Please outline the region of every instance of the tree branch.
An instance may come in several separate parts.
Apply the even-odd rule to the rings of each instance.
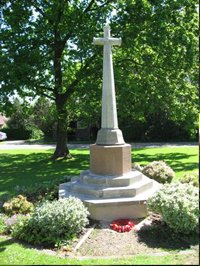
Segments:
[[[76,75],[76,79],[70,84],[67,90],[63,95],[64,98],[67,99],[68,99],[70,95],[74,92],[75,88],[82,79],[83,79],[84,75],[83,75],[88,66],[89,66],[96,56],[96,54],[93,55],[93,56],[88,59],[84,66],[80,69]]]
[[[136,65],[138,65],[144,67],[150,67],[145,64],[140,63],[132,59],[125,59],[123,60],[116,61],[116,63],[120,63],[119,64],[124,62],[127,63],[125,62],[130,62]],[[176,70],[173,68],[167,68],[159,66],[153,65],[149,66],[151,67],[161,69],[169,71]],[[175,69],[184,70],[183,68],[182,68],[177,68]]]
[[[91,11],[95,11],[98,10],[98,9],[103,7],[112,2],[115,2],[112,0],[108,0],[106,1],[101,5],[96,8],[91,9]]]
[[[91,8],[92,6],[95,2],[95,0],[91,0],[87,7],[86,8],[83,12],[83,13],[87,13]]]
[[[55,101],[55,97],[54,97],[51,95],[50,95],[43,91],[44,89],[50,91],[54,92],[53,88],[48,88],[44,86],[39,86],[41,87],[36,86],[38,87],[35,87],[35,91],[39,94],[48,98]]]

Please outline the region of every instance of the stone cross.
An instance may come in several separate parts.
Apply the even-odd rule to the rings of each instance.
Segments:
[[[111,49],[113,45],[121,46],[121,38],[115,38],[111,37],[110,32],[110,26],[105,24],[104,29],[104,38],[93,38],[93,43],[96,45],[104,45],[103,60],[103,78],[102,101],[102,109],[101,124],[101,128],[98,133],[97,138],[96,144],[103,145],[119,145],[124,144],[124,142],[121,130],[118,129],[118,125],[117,112],[116,103],[115,88],[113,68],[112,55],[112,51]]]

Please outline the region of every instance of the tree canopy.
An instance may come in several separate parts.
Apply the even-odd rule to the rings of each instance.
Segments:
[[[158,120],[169,119],[176,121],[188,121],[188,127],[192,126],[196,118],[197,106],[197,2],[193,0],[130,0],[125,1],[99,0],[29,0],[14,0],[10,1],[2,0],[1,8],[0,55],[0,101],[2,108],[6,108],[11,96],[16,93],[22,97],[29,96],[44,96],[55,102],[57,121],[57,147],[53,157],[67,156],[69,152],[67,148],[67,129],[70,119],[70,114],[86,117],[90,120],[98,119],[100,115],[102,64],[102,48],[92,45],[92,38],[103,34],[103,26],[108,17],[111,21],[111,32],[113,36],[122,37],[122,47],[113,50],[115,77],[119,119],[123,121],[129,119],[144,121],[149,121],[157,117]]]

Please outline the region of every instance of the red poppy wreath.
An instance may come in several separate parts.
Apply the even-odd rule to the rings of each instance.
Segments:
[[[118,220],[114,220],[110,225],[110,228],[118,232],[129,232],[135,225],[131,220],[127,219],[116,219]]]

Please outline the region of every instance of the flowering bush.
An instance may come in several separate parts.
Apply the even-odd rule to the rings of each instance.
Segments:
[[[187,234],[198,231],[199,207],[199,198],[198,189],[191,184],[182,184],[177,182],[170,184],[166,184],[156,193],[152,197],[148,199],[147,204],[150,211],[156,212],[162,215],[163,219],[168,225],[170,227],[176,232],[181,232]]]
[[[72,239],[75,235],[82,231],[84,227],[88,222],[87,215],[89,214],[87,210],[79,199],[72,197],[65,199],[55,200],[51,202],[46,201],[41,204],[36,206],[29,220],[19,230],[20,225],[16,228],[13,228],[13,234],[16,238],[24,240],[30,243],[36,244],[55,245],[60,245],[64,241]]]
[[[199,187],[199,177],[197,172],[192,172],[194,173],[188,173],[184,175],[183,176],[180,180],[181,183],[190,183],[194,186]]]
[[[3,204],[3,208],[6,214],[11,215],[21,213],[21,214],[25,214],[30,213],[33,209],[34,206],[33,205],[31,202],[27,201],[26,197],[25,197],[21,195],[16,196],[18,197],[12,198],[12,199],[8,201]]]
[[[170,166],[169,166],[163,161],[152,161],[154,162],[150,163],[143,168],[143,174],[161,183],[170,183],[174,177],[175,175],[174,171],[172,170]]]

